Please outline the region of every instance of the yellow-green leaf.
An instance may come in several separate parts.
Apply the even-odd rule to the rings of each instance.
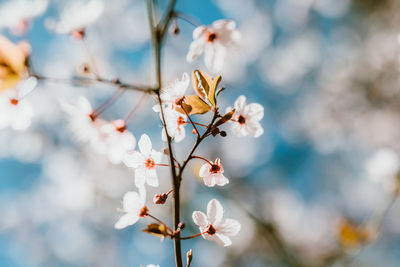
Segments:
[[[216,90],[222,78],[221,76],[215,77],[217,78],[212,78],[211,76],[206,73],[199,70],[194,70],[192,74],[193,87],[197,95],[207,103],[215,107],[216,105],[215,96],[216,98]]]
[[[164,237],[172,235],[169,233],[168,228],[163,224],[154,223],[146,225],[148,226],[147,227],[141,231],[160,237]]]
[[[199,96],[195,95],[188,95],[190,96],[185,96],[185,101],[182,103],[182,107],[186,110],[184,111],[183,112],[182,108],[178,107],[175,109],[179,112],[183,114],[188,113],[188,115],[198,114],[202,114],[206,113],[211,110],[211,107],[200,98]]]

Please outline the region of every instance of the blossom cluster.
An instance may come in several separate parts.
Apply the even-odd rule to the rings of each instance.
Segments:
[[[198,173],[207,187],[222,186],[229,184],[229,179],[225,176],[221,158],[216,158],[214,162],[201,156],[191,154],[185,162],[173,164],[164,162],[164,153],[153,149],[152,142],[148,134],[142,134],[136,145],[135,135],[127,128],[135,110],[140,107],[140,102],[125,119],[105,120],[101,114],[119,97],[118,92],[102,105],[95,109],[84,95],[72,102],[61,100],[61,106],[68,117],[68,126],[77,141],[87,144],[98,153],[106,156],[112,164],[122,164],[133,170],[135,183],[137,190],[124,193],[122,204],[122,215],[114,225],[117,230],[135,224],[140,218],[149,217],[158,220],[151,212],[146,201],[146,186],[158,187],[160,183],[156,169],[163,167],[177,168],[181,173],[188,160],[197,159],[204,161]],[[208,136],[227,136],[226,132],[219,129],[225,124],[230,124],[233,133],[240,137],[248,136],[259,137],[264,131],[260,123],[264,115],[264,108],[256,103],[247,103],[246,96],[240,95],[231,107],[227,107],[226,114],[221,114],[221,109],[217,102],[218,95],[224,89],[219,87],[221,76],[213,77],[200,70],[194,70],[190,79],[189,73],[183,73],[182,77],[155,92],[150,90],[142,94],[158,94],[159,102],[153,106],[154,112],[158,113],[163,125],[161,135],[162,141],[180,143],[187,135],[185,128],[191,126],[198,146]],[[31,49],[27,42],[14,43],[0,35],[0,128],[10,127],[16,130],[26,129],[31,123],[33,108],[25,98],[37,85],[37,81],[44,78],[39,75],[35,75],[29,65]],[[230,48],[235,46],[241,40],[241,34],[236,28],[236,22],[229,20],[217,20],[210,26],[198,26],[193,33],[193,41],[190,45],[186,60],[191,62],[204,53],[206,67],[213,72],[221,71]],[[85,29],[100,17],[104,9],[103,1],[91,0],[84,4],[79,2],[73,3],[61,13],[59,21],[52,19],[46,21],[47,28],[58,34],[68,34],[79,41],[85,39]],[[196,235],[215,242],[222,246],[228,246],[232,244],[230,237],[237,235],[241,227],[237,220],[223,218],[224,209],[218,200],[213,199],[208,202],[206,214],[200,211],[193,211],[192,218],[195,224],[199,227],[200,233]],[[28,30],[32,19],[46,11],[48,1],[31,2],[30,8],[21,8],[20,4],[7,8],[20,10],[17,21],[11,20],[4,26],[12,29],[17,34]],[[214,112],[213,120],[207,125],[193,121],[193,116],[209,113]],[[167,193],[158,194],[154,198],[154,204],[164,204],[172,190]],[[175,239],[181,229],[173,231],[163,223],[167,230],[161,234]],[[186,94],[192,77],[194,94]],[[205,127],[203,135],[198,127]],[[113,85],[120,85],[118,80]]]

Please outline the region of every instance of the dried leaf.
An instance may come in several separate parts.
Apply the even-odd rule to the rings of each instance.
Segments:
[[[168,228],[163,224],[153,223],[146,226],[148,227],[142,230],[142,231],[156,236],[164,238],[164,237],[172,235],[168,232]]]
[[[206,113],[211,110],[211,107],[200,98],[199,96],[195,95],[188,95],[190,96],[185,96],[185,101],[186,102],[182,103],[182,106],[189,115],[198,114],[202,114]],[[177,111],[183,114],[185,114],[181,107],[176,107]]]
[[[193,87],[197,95],[208,104],[209,104],[215,107],[216,103],[215,99],[216,95],[215,93],[218,86],[222,78],[223,77],[219,76],[215,78],[214,79],[207,74],[199,70],[194,70],[192,74]]]
[[[235,109],[233,109],[233,110],[226,114],[221,118],[214,124],[213,128],[215,128],[225,123],[230,120],[235,112]]]

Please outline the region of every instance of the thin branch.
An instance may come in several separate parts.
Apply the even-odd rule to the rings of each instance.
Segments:
[[[137,85],[125,83],[121,82],[119,79],[115,79],[111,80],[99,77],[94,79],[93,78],[81,77],[73,77],[72,79],[64,78],[57,78],[49,77],[37,74],[33,74],[32,76],[39,80],[57,83],[61,83],[77,85],[83,86],[84,85],[96,83],[104,84],[118,87],[124,89],[137,91],[145,93],[154,93],[155,89],[153,87],[147,86]]]

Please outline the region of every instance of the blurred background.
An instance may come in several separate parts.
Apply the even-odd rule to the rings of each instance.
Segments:
[[[197,153],[210,158],[221,157],[230,184],[222,189],[206,188],[196,176],[201,163],[193,162],[186,171],[182,187],[182,219],[187,225],[184,231],[188,236],[199,231],[190,218],[194,210],[205,210],[209,199],[216,198],[224,205],[226,217],[239,220],[243,228],[230,247],[224,248],[200,238],[182,242],[185,253],[192,247],[194,255],[193,266],[400,266],[400,205],[397,201],[400,160],[400,48],[398,38],[400,30],[400,1],[393,0],[219,0],[187,1],[177,0],[177,10],[208,26],[216,19],[227,18],[235,20],[242,35],[242,43],[229,55],[222,73],[222,85],[227,88],[221,95],[219,102],[223,109],[231,105],[240,94],[246,95],[249,103],[258,102],[265,107],[265,115],[262,122],[265,132],[260,138],[236,137],[227,129],[228,137],[209,138]],[[172,242],[140,232],[150,220],[144,219],[134,226],[119,230],[114,230],[123,193],[135,189],[133,172],[122,165],[114,165],[90,148],[75,141],[67,126],[67,117],[60,107],[60,101],[74,102],[81,95],[87,96],[93,106],[99,105],[116,90],[112,87],[101,85],[76,86],[66,83],[41,82],[27,98],[33,103],[35,115],[31,126],[25,131],[0,129],[0,266],[134,266],[158,264],[162,267],[174,266]],[[14,41],[29,40],[32,46],[32,65],[35,72],[50,77],[66,79],[76,76],[84,63],[95,64],[103,77],[139,84],[150,84],[154,82],[150,39],[145,0],[104,0],[105,8],[99,19],[88,27],[84,44],[66,35],[56,35],[45,27],[50,19],[58,19],[60,13],[71,1],[51,0],[43,13],[30,23],[28,32],[20,36],[14,35],[0,15],[0,33]],[[163,59],[163,81],[169,82],[196,68],[205,69],[202,58],[193,64],[187,63],[185,57],[192,38],[193,25],[178,19],[180,34],[168,36]],[[137,138],[145,132],[149,135],[156,150],[163,150],[158,116],[151,108],[154,102],[150,99],[137,114],[128,127]],[[149,209],[167,222],[171,221],[170,200],[161,208],[152,204],[150,198],[156,193],[167,192],[170,188],[169,172],[162,169],[159,173],[161,186],[148,192]],[[123,118],[136,103],[140,94],[129,91],[101,116],[109,120]],[[179,160],[183,159],[195,139],[188,130],[188,138],[175,146]],[[19,1],[0,1],[0,12],[10,3]],[[162,10],[169,1],[159,1]],[[15,8],[16,15],[22,9]]]

